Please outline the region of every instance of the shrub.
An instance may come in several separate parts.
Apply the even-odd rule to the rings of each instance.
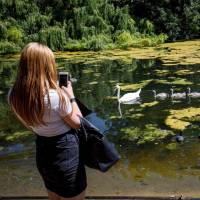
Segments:
[[[155,36],[157,39],[157,44],[161,44],[165,42],[168,38],[169,37],[165,34],[161,34],[157,36]]]
[[[39,37],[37,33],[33,34],[31,34],[25,37],[24,38],[24,42],[27,43],[31,42],[35,42],[39,41]]]
[[[82,40],[75,40],[69,39],[64,47],[64,50],[77,51],[81,50],[85,50],[86,48],[86,43]]]
[[[20,47],[13,43],[6,41],[2,41],[4,42],[0,42],[0,54],[1,54],[16,53],[20,51]]]
[[[87,39],[86,48],[89,50],[94,50],[96,51],[106,49],[109,44],[112,43],[112,40],[109,35],[100,34],[95,36],[92,36],[88,41]]]
[[[8,29],[7,36],[8,40],[15,43],[20,43],[23,35],[21,30],[20,30],[15,27],[12,27]]]
[[[125,31],[123,31],[123,32],[119,34],[115,37],[115,41],[119,47],[124,48],[130,47],[134,42],[132,37],[130,33]]]
[[[0,40],[6,39],[7,37],[7,29],[5,25],[1,22],[0,23]]]
[[[152,22],[146,19],[141,19],[139,23],[139,29],[141,33],[152,35],[154,32],[154,26]]]
[[[65,30],[62,28],[56,26],[54,27],[48,27],[50,28],[40,30],[38,34],[39,42],[40,42],[47,45],[54,51],[59,50],[63,50],[66,43]]]
[[[147,47],[152,46],[152,40],[149,38],[143,38],[145,39],[141,39],[140,42],[141,47]]]

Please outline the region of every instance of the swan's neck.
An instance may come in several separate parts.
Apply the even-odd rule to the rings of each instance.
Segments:
[[[120,98],[120,88],[118,88],[117,93],[117,97],[119,101]]]
[[[122,117],[122,115],[120,103],[118,104],[118,108],[120,115],[121,119]]]

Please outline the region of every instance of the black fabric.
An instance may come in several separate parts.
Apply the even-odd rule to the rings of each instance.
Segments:
[[[75,98],[78,106],[81,111],[81,112],[84,117],[92,113],[92,110],[91,110],[84,105],[78,98]]]
[[[85,171],[84,162],[80,155],[79,139],[73,129],[63,134],[57,136],[47,137],[36,135],[36,161],[37,167],[43,179],[46,188],[51,191],[54,192],[60,196],[65,197],[73,197],[79,194],[86,189],[87,184]]]
[[[80,117],[81,122],[81,126],[80,129],[76,130],[79,137],[81,153],[82,153],[82,157],[84,158],[84,162],[88,167],[96,169],[102,171],[100,172],[105,172],[117,162],[120,158],[120,157],[114,146],[106,139],[105,135],[102,134],[98,128],[97,128],[86,119],[84,117]]]

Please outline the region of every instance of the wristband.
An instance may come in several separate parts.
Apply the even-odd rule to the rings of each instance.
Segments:
[[[71,103],[76,102],[76,98],[74,97],[75,98],[70,98],[70,101]]]

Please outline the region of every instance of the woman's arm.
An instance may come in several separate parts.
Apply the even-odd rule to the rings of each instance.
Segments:
[[[63,118],[64,121],[72,128],[76,129],[80,128],[80,120],[79,116],[82,116],[82,114],[76,102],[77,101],[72,101],[71,103],[70,101],[72,108],[72,112],[64,117]],[[62,86],[62,90],[66,93],[69,99],[69,100],[75,98],[74,95],[72,86],[70,80],[67,87]]]

